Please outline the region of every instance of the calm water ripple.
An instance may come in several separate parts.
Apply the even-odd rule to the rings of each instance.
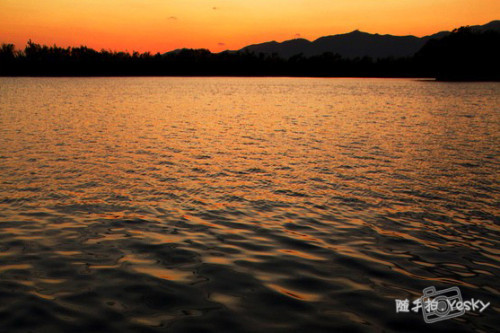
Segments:
[[[375,79],[207,78],[0,78],[0,332],[258,332],[393,331],[420,332],[424,330],[491,332],[500,329],[500,242],[499,238],[500,90],[499,83],[468,83],[454,84],[406,80]],[[395,299],[416,299],[429,285],[441,289],[458,285],[464,297],[489,301],[492,305],[482,313],[472,313],[431,325],[424,322],[421,313],[396,313]]]

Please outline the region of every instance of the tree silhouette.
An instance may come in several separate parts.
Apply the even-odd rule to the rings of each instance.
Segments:
[[[498,59],[500,59],[500,51],[498,47],[500,44],[500,33],[493,31],[476,31],[468,27],[464,27],[454,30],[451,34],[440,39],[429,40],[415,56],[421,67],[431,72],[438,80],[500,80],[500,67]]]
[[[345,58],[338,54],[330,53],[308,57],[299,54],[288,59],[281,58],[276,54],[257,54],[246,51],[236,52],[227,51],[215,54],[205,49],[183,49],[163,54],[140,53],[135,51],[130,53],[105,50],[97,51],[85,46],[61,48],[55,45],[51,46],[40,45],[29,40],[23,50],[16,50],[13,44],[2,44],[0,50],[0,75],[25,76],[157,76],[165,75],[178,76],[307,76],[328,77],[341,76],[368,77],[435,77],[441,80],[500,80],[498,60],[500,56],[496,46],[500,45],[500,33],[492,31],[481,32],[463,27],[442,38],[429,40],[414,57],[373,59],[368,57],[359,58]]]

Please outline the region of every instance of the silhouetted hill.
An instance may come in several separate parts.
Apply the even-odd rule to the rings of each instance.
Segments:
[[[452,81],[500,81],[500,66],[498,60],[500,57],[500,31],[493,29],[485,29],[474,27],[462,27],[442,38],[429,40],[414,56],[415,63],[429,71],[435,77],[439,80]]]
[[[253,53],[274,54],[287,59],[295,55],[301,54],[306,57],[321,55],[328,52],[341,55],[348,58],[363,57],[380,58],[395,57],[395,58],[412,56],[423,47],[424,44],[431,39],[441,38],[450,34],[450,31],[443,31],[432,35],[419,38],[414,36],[400,36],[372,34],[356,30],[350,33],[321,37],[312,42],[305,39],[295,39],[289,40],[279,43],[275,41],[251,45],[244,47],[240,51]],[[500,21],[493,21],[489,23],[481,26],[474,26],[469,28],[480,31],[491,30],[496,30],[500,31]]]
[[[488,30],[499,31],[500,33],[500,20],[495,20],[483,25],[470,26],[471,29],[477,31],[484,31]]]
[[[300,38],[280,43],[272,42],[261,45],[267,53],[225,51],[220,53],[213,53],[205,49],[179,49],[163,54],[117,52],[104,50],[98,51],[83,46],[77,47],[65,47],[40,45],[29,40],[24,49],[17,49],[11,44],[0,44],[0,76],[202,76],[270,76],[351,77],[432,77],[442,80],[493,80],[500,81],[500,68],[498,64],[500,39],[500,29],[495,30],[499,25],[497,20],[485,26],[473,27],[464,27],[448,32],[443,32],[423,38],[374,35],[357,31],[347,34],[325,37],[312,42]],[[416,54],[408,56],[409,50],[413,47],[418,47],[419,43],[425,43]],[[308,49],[309,53],[291,56],[298,49]],[[281,56],[274,52],[277,48],[286,54]],[[370,51],[373,57],[359,57]],[[392,53],[385,53],[384,48]]]

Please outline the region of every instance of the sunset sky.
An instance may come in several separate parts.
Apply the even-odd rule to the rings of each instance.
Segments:
[[[322,36],[348,32],[356,29],[373,33],[422,36],[465,25],[484,24],[500,17],[500,1],[496,0],[251,0],[59,0],[0,0],[0,43],[12,43],[22,49],[29,38],[38,43],[63,46],[74,46],[85,45],[97,49],[105,48],[114,50],[163,52],[182,47],[197,48],[207,48],[213,51],[241,48],[245,45],[273,40],[280,41],[300,37],[312,40]]]

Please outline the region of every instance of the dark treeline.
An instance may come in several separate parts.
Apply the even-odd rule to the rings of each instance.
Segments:
[[[453,31],[453,32],[444,38],[429,40],[414,57],[415,61],[425,66],[426,70],[432,73],[432,76],[442,80],[489,80],[500,81],[500,32],[489,30],[491,31],[478,32],[466,27],[462,27]]]
[[[460,27],[444,38],[431,40],[413,57],[373,59],[368,57],[349,59],[336,54],[328,53],[319,56],[305,57],[298,55],[285,59],[272,55],[256,54],[244,52],[224,52],[215,54],[205,49],[188,49],[162,54],[116,52],[103,50],[99,52],[85,46],[63,48],[55,46],[42,46],[29,40],[24,50],[16,50],[13,44],[3,44],[0,50],[0,75],[7,76],[303,76],[334,77],[338,76],[367,77],[433,77],[444,80],[500,80],[499,60],[500,56],[497,45],[500,45],[500,33],[492,31],[480,32]]]

